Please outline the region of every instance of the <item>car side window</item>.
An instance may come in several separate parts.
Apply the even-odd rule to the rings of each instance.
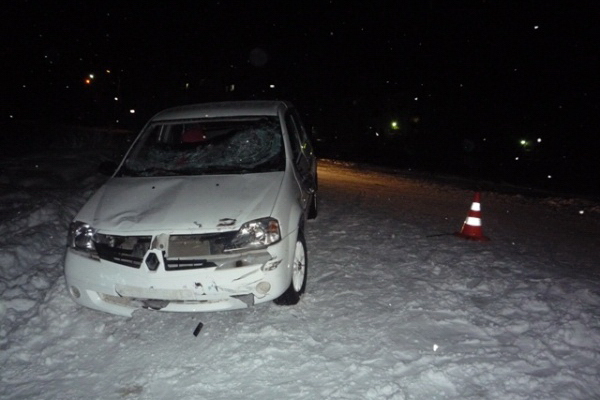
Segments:
[[[286,124],[288,128],[292,150],[293,162],[298,173],[304,177],[308,176],[310,172],[310,163],[309,158],[307,155],[305,145],[306,141],[302,142],[301,138],[304,133],[298,119],[292,113],[288,113],[286,117]]]
[[[313,149],[304,126],[296,110],[293,110],[293,118],[296,123],[300,142],[300,149],[303,154],[307,157],[313,154]]]
[[[289,136],[290,143],[292,150],[292,154],[294,163],[297,164],[300,158],[302,152],[301,149],[301,143],[300,141],[298,127],[292,115],[288,113],[285,119],[288,132]]]

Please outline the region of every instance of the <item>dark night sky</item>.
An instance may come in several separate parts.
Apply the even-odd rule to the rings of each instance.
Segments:
[[[541,137],[546,149],[535,157],[564,159],[580,153],[586,168],[600,146],[597,136],[600,118],[600,8],[595,1],[514,1],[498,0],[328,1],[21,1],[10,2],[3,14],[2,120],[49,120],[95,124],[118,124],[139,128],[145,119],[162,108],[185,103],[227,99],[284,98],[295,102],[324,139],[343,136],[360,148],[366,136],[389,128],[388,121],[399,120],[401,128],[397,133],[405,141],[398,145],[410,159],[424,143],[439,143],[438,148],[461,147],[467,152],[484,147],[482,141],[504,151],[521,138],[534,141]],[[95,78],[89,86],[83,81],[92,72]],[[377,155],[376,145],[367,154]],[[136,108],[135,117],[127,111]]]

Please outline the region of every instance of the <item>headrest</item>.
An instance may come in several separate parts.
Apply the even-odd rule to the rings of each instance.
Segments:
[[[190,128],[183,132],[181,139],[182,143],[197,143],[206,140],[205,131],[201,128]]]

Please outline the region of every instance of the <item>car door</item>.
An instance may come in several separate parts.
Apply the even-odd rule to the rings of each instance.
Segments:
[[[315,169],[314,155],[311,145],[295,110],[290,110],[286,115],[285,121],[289,137],[292,153],[294,172],[301,187],[302,191],[301,200],[303,209],[305,210],[312,194],[316,189],[316,183],[314,175]]]

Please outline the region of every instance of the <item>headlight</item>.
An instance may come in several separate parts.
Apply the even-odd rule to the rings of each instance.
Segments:
[[[273,218],[264,218],[245,223],[239,230],[231,242],[233,248],[229,249],[229,251],[248,249],[258,249],[263,248],[277,242],[281,239],[280,229],[278,221]]]
[[[95,229],[88,224],[76,221],[71,223],[69,231],[69,237],[68,242],[69,246],[75,249],[88,252],[95,252],[94,237],[96,233]]]

